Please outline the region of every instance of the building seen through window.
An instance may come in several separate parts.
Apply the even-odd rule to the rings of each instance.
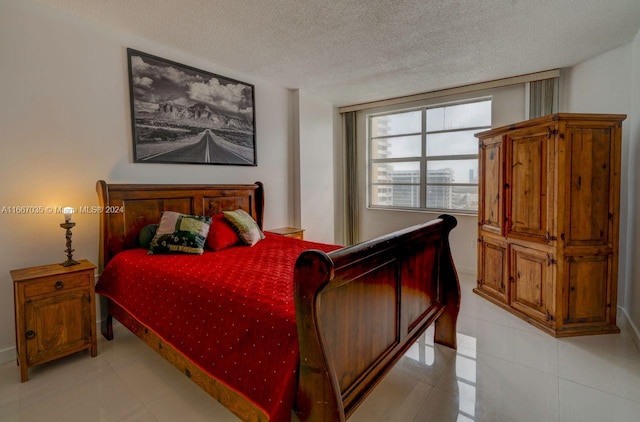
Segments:
[[[369,148],[368,163],[369,205],[375,207],[409,209],[453,210],[463,212],[476,212],[478,207],[478,145],[474,133],[491,128],[491,99],[482,99],[473,102],[427,107],[369,116],[368,138]]]

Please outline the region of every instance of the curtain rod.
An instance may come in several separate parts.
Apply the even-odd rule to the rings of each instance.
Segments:
[[[520,84],[545,79],[558,78],[560,74],[560,69],[554,69],[545,71],[522,75],[490,81],[439,90],[388,99],[369,102],[347,106],[339,107],[339,113],[343,113],[395,105],[453,95]]]

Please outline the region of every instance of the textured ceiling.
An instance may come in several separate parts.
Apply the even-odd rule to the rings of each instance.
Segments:
[[[335,105],[346,105],[412,94],[550,69],[571,66],[631,41],[640,28],[640,0],[261,0],[35,0],[103,26],[126,31],[205,59],[238,72],[291,88],[299,88],[327,99]]]

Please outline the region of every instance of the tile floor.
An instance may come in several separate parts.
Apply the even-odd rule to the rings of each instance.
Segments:
[[[640,421],[640,353],[624,326],[621,334],[555,339],[541,332],[472,293],[473,282],[470,277],[461,276],[463,296],[459,327],[459,349],[455,351],[432,343],[432,329],[406,355],[350,419],[357,422],[394,421],[436,422],[459,421],[542,421],[613,422]],[[114,342],[99,341],[99,356],[92,359],[84,352],[30,370],[30,381],[21,385],[18,368],[13,361],[0,365],[0,421],[238,421],[235,417],[125,329],[117,326]]]

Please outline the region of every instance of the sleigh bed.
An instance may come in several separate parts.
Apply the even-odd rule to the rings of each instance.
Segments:
[[[200,255],[148,255],[139,245],[139,233],[147,225],[159,222],[163,210],[211,217],[223,211],[243,209],[262,227],[264,212],[264,191],[261,183],[249,185],[175,185],[109,184],[99,180],[97,190],[101,206],[100,267],[102,274],[97,290],[100,294],[104,337],[113,340],[112,317],[116,319],[242,420],[291,420],[291,407],[301,421],[343,421],[350,415],[432,322],[435,326],[435,342],[456,349],[456,323],[460,302],[459,284],[449,248],[448,235],[457,220],[445,214],[435,220],[346,248],[307,242],[266,233],[266,238],[253,246],[236,246]],[[285,385],[271,385],[272,380],[283,381]],[[225,276],[220,282],[212,279],[218,275]]]

